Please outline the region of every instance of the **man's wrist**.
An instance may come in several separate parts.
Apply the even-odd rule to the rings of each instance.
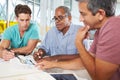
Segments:
[[[56,61],[51,62],[54,64],[52,64],[53,66],[51,67],[55,68],[58,68],[59,67],[59,63]]]
[[[8,50],[5,48],[1,48],[0,51],[0,58],[3,58],[3,54],[4,50]]]

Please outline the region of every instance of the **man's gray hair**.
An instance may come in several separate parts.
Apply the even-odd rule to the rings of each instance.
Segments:
[[[65,14],[68,16],[71,16],[71,12],[69,8],[65,6],[60,6],[55,9],[63,9]]]
[[[77,0],[75,1],[83,2],[87,2],[88,3],[87,7],[92,13],[94,16],[98,11],[100,9],[102,9],[106,12],[106,16],[109,17],[115,15],[115,11],[117,0]]]

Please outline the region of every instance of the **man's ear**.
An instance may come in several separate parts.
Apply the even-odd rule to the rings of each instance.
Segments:
[[[16,21],[18,21],[18,17],[15,17]]]
[[[69,21],[73,20],[72,19],[72,17],[70,16],[68,16]]]
[[[98,17],[100,21],[103,20],[106,15],[105,11],[103,9],[99,9],[97,13],[98,13]]]

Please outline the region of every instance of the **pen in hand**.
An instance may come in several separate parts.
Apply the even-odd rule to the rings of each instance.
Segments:
[[[25,63],[25,61],[21,59],[18,55],[18,53],[14,53],[14,56],[18,58],[21,63]],[[4,48],[8,51],[11,52],[11,49],[7,48]]]
[[[20,58],[18,53],[15,53],[15,57],[18,58],[21,63],[25,64],[26,62],[26,61]],[[11,49],[7,48],[4,48],[8,51],[11,52]],[[34,65],[36,64],[32,62],[32,60],[30,60],[28,61],[32,63],[32,65]]]
[[[14,52],[11,50],[7,48],[4,48],[3,52],[2,50],[2,58],[6,61],[10,60],[10,59],[14,58]]]
[[[11,49],[7,48],[5,48],[6,50],[11,52]]]

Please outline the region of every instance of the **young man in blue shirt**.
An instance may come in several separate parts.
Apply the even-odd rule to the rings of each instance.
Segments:
[[[31,53],[36,46],[37,43],[39,39],[39,33],[37,28],[39,27],[36,24],[30,23],[31,17],[31,10],[27,5],[23,5],[19,4],[15,7],[15,11],[16,19],[18,23],[18,24],[13,26],[6,29],[3,34],[1,43],[0,44],[0,57],[4,59],[5,60],[9,60],[14,57],[15,53],[20,54],[27,55]],[[10,51],[6,50],[6,48],[10,48],[12,50]]]

